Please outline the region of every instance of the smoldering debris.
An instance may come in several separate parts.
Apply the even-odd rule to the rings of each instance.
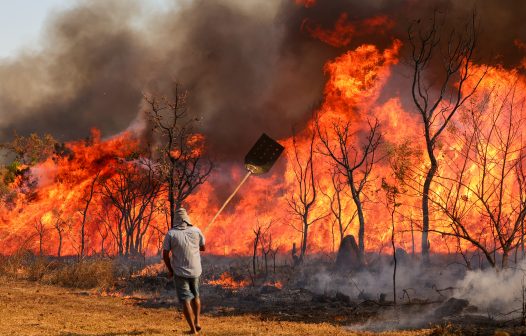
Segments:
[[[522,262],[516,267],[498,271],[492,268],[480,270],[467,270],[464,265],[445,260],[428,266],[422,265],[419,261],[413,260],[398,266],[397,279],[397,306],[393,306],[393,291],[392,284],[393,266],[387,257],[361,270],[343,274],[328,266],[321,270],[304,274],[304,279],[299,282],[313,292],[326,297],[328,302],[344,295],[357,306],[373,302],[377,307],[378,314],[364,322],[350,324],[349,328],[358,331],[379,331],[426,328],[430,326],[449,322],[464,325],[484,326],[509,325],[518,325],[522,315],[522,293],[525,288],[526,262]]]

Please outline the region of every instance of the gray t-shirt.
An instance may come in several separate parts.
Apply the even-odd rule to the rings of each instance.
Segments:
[[[163,249],[172,252],[172,266],[174,269],[174,274],[178,276],[190,278],[199,277],[202,272],[200,254],[200,247],[205,246],[205,238],[200,229],[192,226],[188,226],[184,228],[173,228],[168,231],[165,237],[163,245]]]

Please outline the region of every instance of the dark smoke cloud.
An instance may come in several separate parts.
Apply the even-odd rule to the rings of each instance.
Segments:
[[[276,137],[288,137],[292,126],[300,127],[310,117],[312,109],[320,102],[325,78],[322,67],[327,60],[341,53],[346,49],[330,47],[312,38],[300,28],[304,18],[329,30],[342,12],[348,13],[349,19],[358,21],[376,15],[386,15],[397,23],[390,33],[359,35],[346,48],[351,49],[365,42],[375,42],[382,48],[390,45],[394,37],[404,40],[410,19],[429,18],[435,8],[446,13],[451,22],[462,21],[473,9],[477,9],[482,34],[479,51],[489,57],[496,57],[507,66],[516,66],[524,55],[512,43],[516,39],[526,42],[526,29],[520,13],[526,13],[526,2],[517,0],[502,2],[496,0],[464,1],[444,1],[388,0],[364,1],[319,0],[311,9],[298,6],[292,1],[195,0],[186,2],[176,2],[164,12],[156,12],[137,1],[88,1],[50,17],[42,50],[34,53],[26,52],[0,64],[0,142],[9,139],[15,129],[22,134],[33,132],[49,132],[64,141],[88,136],[90,127],[100,128],[105,135],[115,134],[129,126],[141,108],[142,92],[166,89],[175,78],[191,91],[190,111],[202,117],[201,127],[215,153],[226,158],[231,154],[245,152],[263,130]]]
[[[13,129],[23,134],[31,132],[49,132],[63,140],[76,139],[88,134],[90,127],[97,127],[108,133],[124,129],[136,115],[145,73],[145,66],[143,62],[143,43],[130,27],[136,7],[123,8],[113,4],[101,3],[87,4],[52,17],[50,26],[46,30],[43,52],[23,54],[0,65],[0,85],[1,141],[11,136]]]

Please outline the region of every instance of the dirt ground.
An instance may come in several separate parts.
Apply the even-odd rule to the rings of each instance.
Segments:
[[[0,279],[0,335],[98,335],[102,336],[133,335],[183,335],[187,330],[181,313],[172,308],[147,308],[139,306],[130,298],[101,296],[92,292],[38,284],[33,282]],[[255,314],[224,316],[213,316],[205,313],[202,320],[203,330],[201,335],[358,335],[341,327],[325,323],[311,323],[269,320]],[[431,330],[420,330],[408,332],[385,333],[381,335],[429,335]],[[206,297],[202,301],[206,306]],[[371,335],[369,332],[359,335]]]

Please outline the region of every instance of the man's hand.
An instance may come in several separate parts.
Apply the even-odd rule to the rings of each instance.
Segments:
[[[166,250],[163,250],[163,259],[168,270],[168,278],[169,280],[173,279],[173,270],[170,261],[170,255],[169,257],[170,251]]]

